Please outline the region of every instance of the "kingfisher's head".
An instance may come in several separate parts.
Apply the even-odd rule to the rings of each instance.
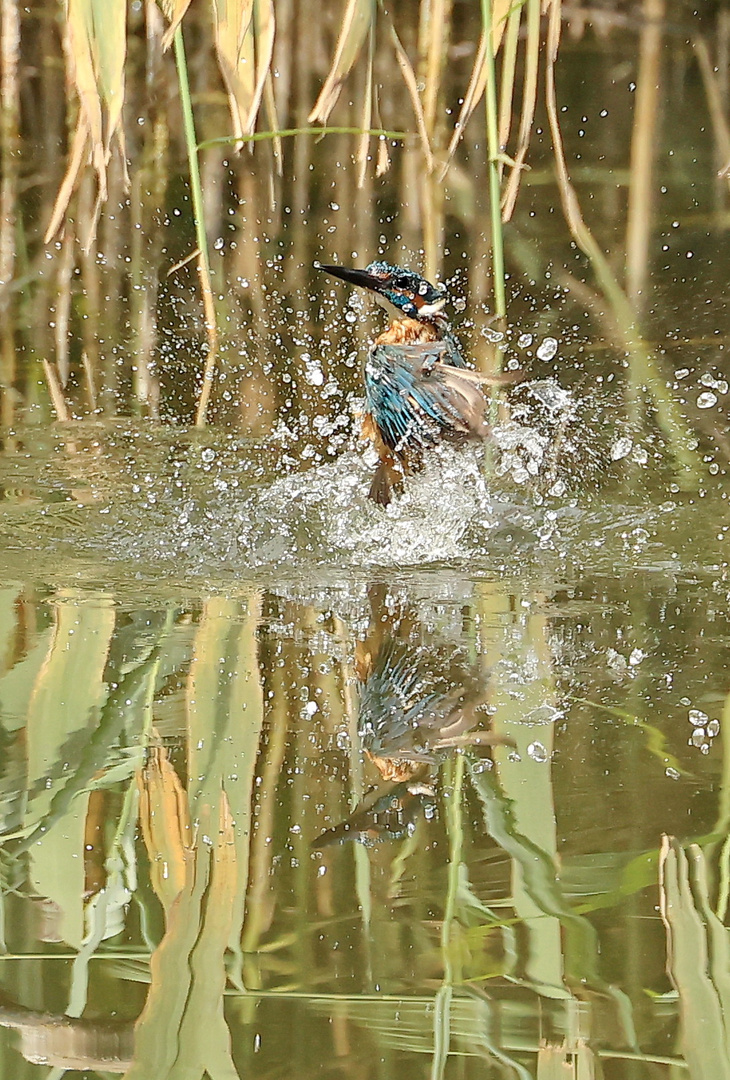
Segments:
[[[447,301],[445,290],[433,285],[416,272],[395,266],[384,261],[373,261],[364,270],[314,263],[315,267],[352,285],[363,287],[374,293],[377,300],[390,311],[409,318],[427,322],[434,321],[440,316]]]

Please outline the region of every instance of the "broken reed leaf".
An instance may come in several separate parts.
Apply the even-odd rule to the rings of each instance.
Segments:
[[[227,94],[236,139],[240,141],[244,134],[253,134],[273,56],[275,29],[274,0],[213,0],[215,45],[221,71]]]
[[[516,76],[516,61],[521,19],[521,7],[514,6],[510,12],[504,37],[502,66],[499,91],[499,123],[498,127],[499,145],[503,150],[507,147],[510,135],[514,110],[514,92]]]
[[[57,301],[54,334],[56,349],[56,363],[61,386],[65,391],[70,375],[70,327],[72,300],[72,285],[74,266],[75,231],[71,221],[64,232],[57,266],[56,283]]]
[[[318,122],[326,123],[337,101],[344,81],[357,60],[369,29],[374,24],[376,10],[374,0],[349,0],[343,19],[333,61],[317,100],[308,117],[310,123]]]
[[[512,0],[492,0],[492,26],[491,24],[493,54],[497,54],[501,45],[508,19],[515,7],[519,8],[523,6],[525,0],[518,0],[517,4]]]
[[[56,366],[50,361],[44,357],[42,362],[51,401],[58,420],[63,423],[70,422],[70,416],[57,373]]]
[[[205,325],[208,349],[206,355],[202,382],[196,410],[195,427],[205,427],[207,409],[216,369],[218,350],[218,329],[212,288],[205,222],[205,212],[202,190],[197,142],[182,28],[178,27],[174,37],[175,60],[177,69],[186,148],[188,156],[193,213],[199,252],[198,268],[205,319]]]
[[[73,142],[68,166],[58,193],[44,239],[44,243],[48,244],[59,228],[69,203],[74,186],[82,165],[88,137],[88,128],[84,118],[79,116]]]
[[[95,60],[95,33],[93,7],[93,0],[67,0],[64,46],[66,54],[67,68],[75,86],[80,106],[80,116],[84,118],[92,146],[92,160],[97,171],[103,168],[102,114],[100,81]]]
[[[483,29],[468,86],[457,122],[447,152],[447,161],[443,171],[444,175],[462,137],[464,129],[485,91],[487,80],[486,30]],[[512,0],[493,0],[491,26],[493,55],[496,56],[501,45],[507,21],[514,7]]]
[[[256,76],[253,97],[243,129],[249,134],[253,133],[266,82],[269,77],[274,48],[275,32],[275,17],[274,0],[254,0],[254,16],[253,20],[255,48],[255,70]]]
[[[125,84],[124,73],[126,57],[127,7],[126,0],[91,0],[94,32],[93,45],[95,52],[97,82],[106,114],[105,119],[104,156],[108,163],[112,139],[117,133],[123,144],[122,111],[125,95]]]
[[[423,59],[419,72],[423,88],[423,110],[429,138],[433,138],[435,131],[439,97],[440,97],[450,26],[450,0],[434,0],[429,4],[421,5],[421,23],[419,37],[419,54]]]
[[[272,73],[270,68],[265,81],[263,99],[269,127],[273,134],[273,155],[278,176],[283,176],[283,150],[281,138],[277,134],[280,125],[276,103]]]
[[[396,31],[395,26],[391,20],[390,27],[390,32],[395,47],[397,60],[410,98],[422,145],[428,172],[433,171],[433,158],[424,115],[421,103],[416,76],[407,54]]]
[[[522,106],[518,136],[517,149],[514,155],[514,165],[507,182],[502,200],[502,218],[505,223],[511,219],[518,194],[533,125],[537,100],[540,39],[540,0],[526,0],[527,16],[525,66],[523,85]]]
[[[59,191],[45,236],[46,244],[55,235],[66,212],[88,145],[98,184],[97,206],[101,205],[107,194],[107,167],[111,152],[111,143],[115,136],[123,142],[121,122],[125,89],[124,80],[124,66],[126,58],[126,0],[67,0],[64,43],[68,71],[79,100],[79,115],[73,139],[68,167]],[[87,250],[93,240],[93,227],[84,244]],[[91,219],[94,227],[98,214]]]
[[[180,24],[190,4],[191,0],[159,0],[162,9],[170,24],[162,39],[162,44],[163,50],[168,49],[172,43],[174,36],[176,30]]]
[[[383,132],[378,139],[378,147],[376,163],[376,177],[380,177],[386,173],[390,167],[391,161],[388,149],[387,136]],[[381,115],[377,83],[374,83],[373,90],[373,104],[376,124],[379,129],[383,131],[382,119]]]
[[[362,125],[362,133],[358,141],[358,149],[356,155],[356,160],[358,169],[357,180],[358,189],[364,186],[367,164],[370,137],[369,133],[372,123],[373,101],[373,75],[374,53],[374,29],[371,25],[369,34],[367,75],[365,91],[363,98]]]
[[[642,14],[644,22],[640,32],[636,81],[637,90],[633,114],[629,164],[630,180],[629,184],[626,227],[625,291],[638,315],[642,312],[648,282],[653,209],[655,201],[655,180],[654,169],[662,79],[663,27],[666,14],[664,0],[644,0]]]
[[[386,140],[382,136],[378,143],[378,148],[376,168],[376,177],[378,178],[384,175],[390,167],[391,161]]]
[[[226,90],[235,136],[239,138],[244,132],[255,94],[253,0],[213,0],[214,34],[216,51],[220,70]]]
[[[447,170],[450,162],[462,137],[464,129],[484,91],[486,83],[486,69],[485,65],[486,45],[486,35],[482,33],[478,47],[469,83],[447,152],[447,158],[442,177]]]

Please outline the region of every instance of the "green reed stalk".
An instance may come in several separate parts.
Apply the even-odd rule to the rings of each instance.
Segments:
[[[418,134],[414,132],[357,126],[342,126],[314,127],[310,126],[266,131],[260,131],[250,134],[231,135],[212,138],[203,141],[198,144],[198,150],[209,147],[220,145],[239,145],[245,143],[254,143],[262,141],[302,136],[313,136],[320,137],[332,135],[365,135],[390,140],[403,140],[407,138],[417,138]]]
[[[188,156],[194,219],[198,252],[198,271],[200,279],[208,341],[208,349],[195,422],[198,427],[205,426],[206,416],[216,365],[218,346],[218,330],[211,281],[210,262],[208,254],[201,180],[200,176],[199,161],[182,28],[179,25],[174,35],[174,46],[180,93],[185,140]]]
[[[495,62],[492,33],[492,0],[481,0],[483,29],[485,37],[485,58],[486,80],[485,93],[490,209],[492,240],[492,260],[495,313],[500,319],[506,316],[506,299],[504,279],[504,254],[501,211],[501,197],[499,168],[498,107]]]
[[[451,775],[450,794],[447,813],[447,831],[449,839],[449,857],[447,887],[440,940],[444,972],[442,985],[435,996],[433,1018],[434,1050],[429,1080],[443,1080],[447,1060],[449,1056],[451,1043],[451,1007],[453,999],[453,985],[455,980],[454,963],[453,925],[455,919],[463,845],[463,809],[462,804],[465,761],[462,754],[457,754],[454,760]]]

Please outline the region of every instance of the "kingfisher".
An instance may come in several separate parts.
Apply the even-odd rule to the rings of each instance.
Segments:
[[[447,293],[417,273],[382,261],[373,261],[364,270],[314,263],[315,267],[347,283],[367,289],[395,318],[370,347],[364,371],[366,409],[362,421],[361,437],[371,440],[380,458],[368,496],[381,506],[390,503],[393,493],[402,493],[404,477],[418,471],[423,465],[424,453],[444,440],[456,444],[487,438],[490,430],[487,421],[488,402],[483,387],[514,379],[483,375],[470,369],[446,313]]]

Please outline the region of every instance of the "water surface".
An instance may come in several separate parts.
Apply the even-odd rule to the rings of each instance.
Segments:
[[[165,259],[151,248],[147,270],[161,281],[148,399],[136,381],[142,354],[121,234],[103,234],[109,302],[95,324],[95,409],[75,336],[65,423],[54,418],[39,362],[53,344],[38,283],[19,289],[12,388],[6,392],[0,482],[0,1077],[326,1077],[708,1078],[730,1077],[727,910],[730,893],[729,623],[728,614],[726,191],[720,187],[703,88],[686,41],[698,27],[673,9],[662,43],[661,108],[644,291],[636,318],[649,352],[631,348],[565,227],[541,110],[524,190],[506,232],[509,326],[499,328],[490,316],[486,190],[479,130],[472,131],[445,185],[442,243],[433,246],[414,147],[393,148],[394,170],[357,191],[349,137],[297,142],[280,180],[257,159],[209,157],[211,234],[226,237],[217,271],[226,326],[211,422],[204,430],[191,427],[204,336],[193,279],[162,278]],[[456,299],[455,323],[474,362],[519,368],[525,381],[502,397],[490,446],[441,452],[386,511],[366,500],[372,464],[355,434],[364,345],[383,316],[309,268],[314,258],[361,265],[382,253],[403,264],[433,266]],[[566,40],[559,70],[567,151],[584,211],[618,275],[623,275],[626,187],[641,25]],[[159,227],[170,263],[190,240],[175,219],[185,182],[174,180]],[[454,25],[471,51],[455,52],[444,95],[463,93],[476,32],[463,11]],[[79,335],[89,278],[72,286]],[[237,184],[247,198],[229,215],[227,201]]]

